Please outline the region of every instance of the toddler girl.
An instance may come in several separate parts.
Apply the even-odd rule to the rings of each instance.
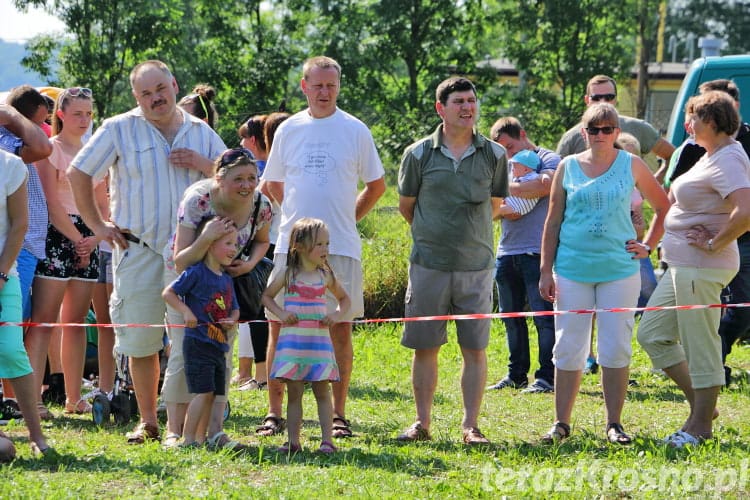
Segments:
[[[332,421],[333,415],[330,382],[340,379],[328,328],[332,324],[338,322],[350,307],[351,301],[327,262],[329,243],[329,232],[324,222],[318,219],[302,218],[295,223],[291,231],[286,269],[275,270],[262,297],[264,306],[280,319],[282,327],[269,377],[280,379],[286,383],[288,396],[287,415],[289,441],[278,450],[285,453],[300,451],[300,429],[302,421],[302,398],[305,382],[310,382],[316,399],[322,435],[319,452],[329,454],[337,451],[332,442]],[[326,290],[339,302],[334,312],[327,313]],[[283,310],[273,299],[283,289]]]

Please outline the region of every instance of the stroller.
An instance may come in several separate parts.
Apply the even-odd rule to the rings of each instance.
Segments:
[[[116,425],[127,424],[133,418],[137,416],[139,412],[128,364],[128,356],[116,352],[116,368],[115,379],[112,392],[104,393],[97,389],[84,396],[85,399],[92,399],[92,420],[98,427],[109,423],[112,416]],[[161,388],[168,358],[169,345],[167,337],[165,332],[165,346],[159,354],[160,370],[159,388]],[[162,402],[157,409],[160,418],[166,418],[166,407]],[[225,422],[229,417],[231,412],[231,404],[227,401],[223,417]]]
[[[138,412],[138,407],[128,369],[128,360],[126,355],[116,354],[116,372],[113,390],[109,393],[103,393],[97,389],[84,396],[85,399],[92,399],[92,420],[98,427],[109,423],[112,416],[116,425],[127,424]]]

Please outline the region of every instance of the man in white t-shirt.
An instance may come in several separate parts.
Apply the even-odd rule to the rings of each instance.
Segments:
[[[334,59],[319,55],[304,62],[301,89],[306,96],[309,107],[286,120],[276,132],[264,174],[270,194],[281,204],[281,225],[275,249],[274,270],[270,279],[284,270],[291,228],[299,218],[308,217],[320,218],[327,224],[330,234],[329,263],[351,298],[352,304],[348,320],[364,315],[362,287],[361,243],[355,223],[366,215],[385,191],[384,170],[369,130],[361,121],[337,107],[337,98],[340,88],[341,67]],[[351,338],[352,323],[340,323],[329,328],[340,373],[340,381],[333,384],[333,417],[334,437],[348,437],[352,435],[350,425],[345,416],[345,407],[352,367],[353,353]],[[284,387],[277,381],[269,380],[269,413],[257,432],[264,435],[276,434],[284,428],[280,415]],[[267,362],[271,367],[280,325],[276,323],[271,325]],[[357,191],[360,179],[366,185],[362,191]],[[336,300],[329,296],[329,307],[335,307]]]

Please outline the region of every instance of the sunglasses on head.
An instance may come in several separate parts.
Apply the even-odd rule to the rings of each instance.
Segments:
[[[600,131],[605,135],[611,135],[617,127],[609,126],[599,127],[595,127],[591,126],[586,128],[587,133],[590,135],[598,135]]]
[[[72,97],[76,97],[83,96],[81,97],[91,98],[93,94],[92,90],[90,88],[82,87],[72,87],[65,90],[65,95]]]
[[[249,160],[253,159],[252,153],[245,148],[237,147],[238,148],[227,149],[222,155],[220,161],[220,168],[228,166],[242,158],[246,158]]]
[[[610,102],[615,100],[616,98],[616,94],[610,93],[608,94],[595,94],[589,95],[589,99],[596,102],[603,101]]]

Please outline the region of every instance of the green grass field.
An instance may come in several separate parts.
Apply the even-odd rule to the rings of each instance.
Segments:
[[[635,345],[631,376],[639,385],[630,388],[623,414],[624,428],[636,438],[627,448],[606,443],[604,410],[598,376],[585,376],[573,417],[571,438],[558,446],[544,446],[537,441],[553,422],[553,394],[522,394],[514,389],[485,394],[479,424],[493,445],[473,450],[461,444],[460,354],[453,333],[440,355],[439,384],[433,412],[433,441],[411,445],[398,443],[394,438],[415,419],[410,378],[411,351],[400,346],[401,323],[358,326],[354,333],[355,363],[347,415],[353,422],[355,438],[336,441],[341,452],[329,457],[315,454],[321,440],[314,400],[309,390],[305,398],[304,451],[291,457],[274,452],[286,436],[257,439],[253,433],[267,409],[267,392],[231,392],[232,413],[225,427],[229,435],[251,445],[248,452],[238,456],[201,449],[164,451],[158,443],[130,447],[123,436],[133,426],[96,428],[89,416],[65,416],[60,407],[52,408],[59,416],[45,428],[60,457],[42,460],[32,458],[23,425],[15,422],[2,429],[13,436],[20,454],[15,462],[0,466],[0,498],[169,498],[192,497],[227,498],[575,498],[747,498],[750,493],[750,381],[750,347],[737,346],[728,363],[740,380],[719,396],[720,416],[715,425],[715,439],[693,449],[675,450],[662,445],[660,440],[677,429],[687,416],[688,406],[672,383],[652,371],[646,355]],[[401,316],[410,242],[406,225],[394,209],[373,211],[359,226],[364,238],[365,296],[371,306],[367,317]],[[505,375],[508,355],[503,325],[495,320],[488,352],[490,384]],[[380,204],[393,207],[398,203],[392,189]],[[532,340],[532,360],[535,356],[536,342]]]
[[[629,390],[622,422],[637,439],[628,447],[609,445],[604,438],[603,402],[597,376],[586,376],[574,413],[572,438],[557,447],[538,444],[538,437],[547,430],[553,419],[553,394],[521,394],[517,391],[486,393],[479,425],[494,444],[484,449],[468,449],[460,440],[461,401],[458,383],[461,362],[454,335],[441,353],[439,386],[434,409],[433,442],[408,445],[397,443],[394,437],[414,420],[414,409],[409,376],[411,352],[399,345],[400,324],[359,328],[355,332],[355,367],[348,412],[354,424],[355,438],[337,441],[341,452],[329,457],[315,454],[320,438],[312,393],[305,394],[304,452],[289,457],[273,451],[286,437],[256,438],[253,431],[265,411],[267,392],[231,392],[232,414],[226,425],[230,435],[252,445],[249,452],[237,456],[200,449],[164,451],[157,442],[138,447],[125,444],[126,427],[95,428],[89,416],[64,416],[60,408],[53,408],[59,416],[45,428],[61,457],[49,460],[32,458],[23,425],[12,423],[3,429],[14,437],[20,454],[15,462],[0,466],[0,498],[195,497],[230,498],[496,498],[500,497],[557,498],[744,498],[750,491],[747,411],[750,393],[746,377],[721,394],[714,440],[694,449],[672,450],[659,443],[660,439],[680,427],[688,408],[673,385],[651,370],[644,353],[635,347],[632,375],[639,385]],[[502,324],[495,321],[489,353],[491,383],[505,374],[507,352]],[[750,348],[739,346],[729,363],[737,374],[750,368]]]

